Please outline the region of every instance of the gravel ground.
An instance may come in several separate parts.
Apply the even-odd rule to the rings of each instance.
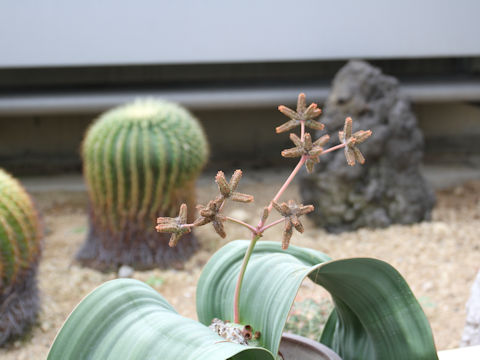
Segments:
[[[437,202],[432,221],[408,226],[393,226],[387,229],[373,230],[365,229],[354,232],[334,235],[315,228],[306,218],[303,222],[306,229],[304,235],[294,234],[292,244],[314,248],[337,258],[368,256],[386,260],[402,273],[422,305],[430,321],[438,349],[446,349],[458,347],[465,319],[465,304],[480,263],[480,243],[477,236],[480,225],[480,181],[473,181],[457,187],[437,192]],[[82,192],[55,192],[45,191],[34,195],[43,214],[47,232],[39,274],[39,284],[42,295],[42,310],[37,323],[28,335],[8,345],[6,349],[0,350],[0,358],[5,360],[22,359],[44,359],[56,333],[71,310],[90,291],[105,281],[115,278],[116,274],[105,274],[77,266],[71,259],[85,237],[87,226],[85,209],[87,196]],[[134,273],[133,278],[145,281],[161,292],[178,311],[185,316],[195,318],[195,287],[202,267],[214,251],[232,239],[247,238],[247,231],[230,223],[227,227],[227,240],[220,239],[207,225],[197,230],[203,248],[185,265],[183,270],[154,270]],[[240,191],[255,195],[255,203],[226,208],[226,212],[247,222],[256,223],[265,204],[269,201],[288,174],[284,171],[247,171],[240,185]],[[200,179],[198,185],[198,195],[200,202],[205,203],[216,190],[212,180],[214,173]],[[300,293],[300,298],[317,298],[326,294],[307,282]],[[281,241],[281,226],[268,230],[263,239]],[[294,183],[288,190],[284,198],[300,201],[297,188]]]

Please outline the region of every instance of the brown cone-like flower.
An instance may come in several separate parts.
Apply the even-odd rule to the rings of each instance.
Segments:
[[[230,183],[228,183],[225,177],[225,174],[221,171],[218,172],[215,178],[215,180],[217,183],[221,194],[225,199],[229,198],[233,201],[247,203],[254,202],[254,197],[250,195],[236,192],[235,191],[242,176],[242,170],[236,170],[231,178]]]
[[[304,121],[306,126],[313,129],[317,130],[321,130],[325,127],[323,124],[313,119],[321,115],[321,109],[318,108],[317,104],[313,103],[306,107],[306,101],[305,94],[301,93],[298,97],[297,104],[297,110],[295,111],[283,105],[278,106],[279,111],[291,119],[285,123],[280,126],[276,128],[276,132],[279,133],[285,132],[290,130],[301,124],[302,121]]]
[[[347,162],[350,166],[354,166],[357,160],[361,164],[365,163],[365,159],[363,155],[357,147],[357,145],[365,141],[369,137],[371,136],[372,132],[369,130],[366,131],[362,130],[355,132],[352,136],[352,126],[353,120],[348,116],[345,121],[344,130],[339,132],[339,141],[346,145],[344,149],[345,154]]]
[[[222,238],[226,238],[226,233],[224,229],[223,223],[226,221],[226,217],[219,213],[223,202],[223,197],[218,198],[210,201],[206,206],[198,205],[197,207],[198,211],[199,209],[200,217],[194,221],[194,226],[201,226],[207,224],[211,222],[215,230]]]
[[[175,247],[178,241],[183,235],[191,232],[191,228],[183,225],[187,224],[187,204],[182,204],[180,208],[178,217],[174,218],[166,217],[161,217],[157,218],[157,224],[156,228],[157,232],[161,232],[172,233],[169,243],[169,247]]]
[[[228,183],[226,179],[225,175],[222,171],[218,171],[215,180],[219,188],[220,194],[215,200],[211,200],[206,206],[198,205],[197,208],[201,216],[194,221],[194,226],[202,226],[209,223],[213,225],[215,232],[225,239],[226,235],[223,223],[226,221],[226,217],[220,213],[225,200],[228,199],[238,202],[248,203],[254,200],[253,196],[241,193],[235,191],[242,176],[242,170],[236,170]]]
[[[293,232],[294,227],[298,232],[303,233],[304,229],[302,224],[298,218],[303,215],[313,211],[314,209],[313,205],[308,205],[304,206],[303,204],[297,205],[293,200],[289,200],[287,205],[286,203],[279,204],[275,202],[272,202],[273,207],[285,218],[285,226],[283,236],[282,245],[282,249],[287,249]]]
[[[282,151],[281,155],[288,158],[293,157],[298,157],[303,155],[307,155],[306,166],[307,170],[310,174],[313,170],[314,164],[319,162],[319,157],[323,151],[323,146],[329,141],[329,136],[325,135],[313,142],[309,133],[305,133],[303,142],[295,133],[291,133],[290,138],[296,146],[293,148],[287,149]]]

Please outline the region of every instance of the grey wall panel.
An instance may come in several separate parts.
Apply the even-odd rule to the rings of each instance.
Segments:
[[[129,64],[155,64],[275,61],[362,58],[394,58],[480,55],[480,0],[406,0],[398,1],[376,0],[349,1],[295,0],[252,0],[234,1],[218,0],[188,1],[140,0],[136,1],[116,0],[1,0],[0,5],[0,67],[25,67]]]

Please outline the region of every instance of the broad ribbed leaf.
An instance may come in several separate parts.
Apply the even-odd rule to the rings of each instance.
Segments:
[[[430,326],[421,308],[404,279],[393,267],[383,261],[367,258],[355,258],[333,261],[317,268],[309,276],[315,282],[321,285],[331,293],[335,304],[335,309],[322,335],[322,342],[333,349],[345,359],[437,359],[436,351]]]
[[[430,327],[420,306],[405,281],[397,271],[387,263],[376,259],[358,258],[330,261],[326,255],[312,250],[291,246],[285,251],[276,243],[262,241],[258,243],[249,263],[243,283],[240,302],[241,323],[250,325],[261,332],[260,343],[273,353],[277,353],[282,331],[290,309],[301,283],[307,276],[330,292],[335,303],[335,309],[326,326],[321,341],[331,347],[345,359],[429,359],[437,359],[436,352]],[[235,285],[243,256],[248,246],[248,241],[237,241],[227,244],[214,255],[203,270],[197,289],[197,309],[199,320],[206,325],[215,317],[227,320],[233,320],[233,297]]]
[[[247,347],[227,342],[205,326],[197,322],[179,315],[164,298],[150,287],[139,281],[128,279],[120,279],[105,283],[93,291],[76,307],[63,326],[56,338],[48,355],[48,360],[76,360],[80,359],[105,360],[144,360],[149,359],[175,360],[220,359],[251,360],[255,359],[272,360],[273,356],[266,349]]]

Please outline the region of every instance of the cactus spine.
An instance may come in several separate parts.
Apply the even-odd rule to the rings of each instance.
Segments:
[[[36,273],[41,247],[42,232],[37,213],[29,196],[17,180],[0,168],[0,346],[10,338],[21,334],[35,319],[39,308],[38,293],[36,282]]]
[[[193,210],[195,202],[194,182],[208,158],[208,145],[202,127],[189,112],[175,104],[151,100],[138,100],[109,111],[100,116],[88,130],[82,146],[82,154],[84,165],[84,175],[88,189],[90,205],[90,230],[86,242],[76,257],[85,265],[101,269],[114,268],[119,265],[126,264],[139,268],[174,265],[186,259],[195,250],[196,242],[193,236],[175,251],[168,249],[168,236],[156,233],[154,229],[156,218],[160,216],[172,216],[177,212],[181,202],[186,202]]]

